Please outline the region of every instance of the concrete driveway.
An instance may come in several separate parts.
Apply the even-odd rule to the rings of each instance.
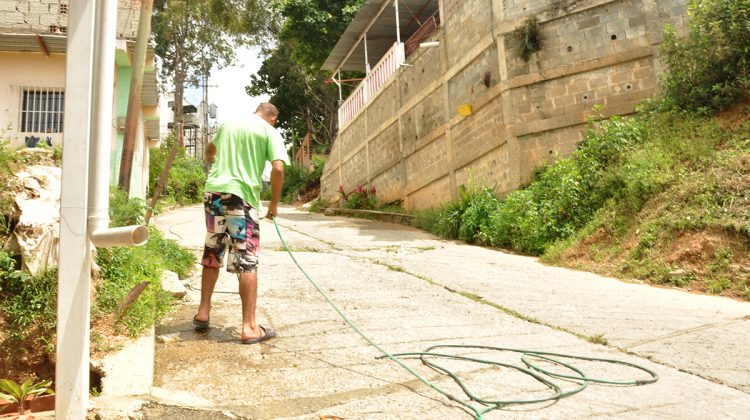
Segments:
[[[284,237],[300,262],[327,295],[375,342],[391,353],[420,351],[437,344],[472,345],[531,349],[629,361],[655,371],[661,379],[654,384],[639,386],[611,386],[591,384],[582,392],[553,403],[510,405],[486,414],[483,418],[747,418],[750,408],[750,303],[628,283],[583,272],[545,266],[530,258],[443,240],[405,226],[365,220],[323,216],[283,207],[278,219]],[[197,308],[198,291],[156,330],[162,342],[157,344],[154,394],[163,404],[145,408],[145,418],[241,418],[380,419],[473,418],[473,413],[423,384],[392,361],[375,359],[381,354],[350,328],[311,285],[285,253],[270,221],[262,222],[258,315],[260,323],[278,329],[280,337],[258,345],[239,344],[240,308],[236,277],[223,272],[216,287],[211,330],[204,334],[194,332],[190,321]],[[464,380],[470,390],[487,400],[531,398],[549,394],[549,388],[510,368],[451,360],[439,360]],[[205,233],[202,207],[194,206],[159,216],[156,225],[172,238],[200,254]],[[618,380],[647,378],[645,373],[624,366],[590,362],[573,363],[591,376]],[[410,357],[403,361],[416,372],[462,400],[466,398],[454,381]],[[475,348],[452,349],[463,355],[521,365],[519,354]],[[190,282],[195,289],[201,287],[198,274]],[[577,384],[558,380],[568,390]]]

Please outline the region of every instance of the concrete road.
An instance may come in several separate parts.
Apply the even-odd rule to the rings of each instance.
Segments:
[[[750,303],[623,282],[587,273],[541,265],[535,259],[439,239],[413,228],[379,222],[311,214],[285,206],[278,219],[283,235],[299,261],[322,289],[372,340],[390,352],[417,352],[437,344],[471,345],[531,349],[621,360],[651,368],[661,378],[654,384],[639,386],[610,386],[591,384],[580,393],[553,403],[508,406],[486,414],[483,418],[746,418],[750,410]],[[298,270],[281,245],[271,222],[263,221],[258,315],[261,323],[278,329],[280,337],[258,345],[239,344],[240,308],[236,277],[223,272],[217,285],[209,333],[195,333],[190,321],[197,308],[198,291],[157,329],[155,393],[161,403],[143,412],[146,418],[187,418],[187,406],[197,418],[357,418],[378,419],[473,418],[471,411],[424,385],[392,361],[375,359],[381,353],[353,331]],[[535,398],[550,392],[546,386],[510,368],[443,359],[436,361],[456,372],[476,395],[487,400]],[[203,210],[199,206],[180,209],[158,217],[157,225],[170,237],[199,253],[204,239]],[[645,373],[620,365],[575,361],[575,365],[593,377],[621,380],[647,378]],[[410,357],[403,363],[461,400],[467,400],[452,380]],[[458,354],[522,366],[519,354],[475,348],[449,349]],[[190,282],[195,289],[201,287],[198,274]],[[567,391],[577,384],[557,380]],[[564,367],[544,365],[562,373]]]

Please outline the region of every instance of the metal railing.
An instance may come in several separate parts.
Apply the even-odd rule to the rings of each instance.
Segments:
[[[369,100],[378,94],[396,72],[400,65],[404,63],[405,58],[404,43],[395,43],[373,68],[365,78],[349,96],[339,108],[339,131],[343,130],[365,106]]]
[[[11,87],[15,90],[16,103],[13,107],[11,121],[17,122],[17,131],[25,133],[63,133],[64,106],[65,100],[65,89],[61,87],[38,86],[32,85],[16,85]]]

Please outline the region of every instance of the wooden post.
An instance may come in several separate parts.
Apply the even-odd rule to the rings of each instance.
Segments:
[[[136,135],[141,111],[141,96],[146,54],[151,31],[151,21],[153,0],[143,0],[141,6],[135,55],[133,61],[130,90],[125,125],[125,129],[119,177],[118,182],[119,187],[129,192]]]

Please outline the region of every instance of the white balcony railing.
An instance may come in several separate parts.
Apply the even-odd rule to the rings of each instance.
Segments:
[[[404,63],[405,58],[404,43],[395,43],[374,67],[366,77],[348,97],[339,108],[339,131],[343,130],[365,106],[369,100],[375,96],[387,83],[396,72],[400,65]]]

